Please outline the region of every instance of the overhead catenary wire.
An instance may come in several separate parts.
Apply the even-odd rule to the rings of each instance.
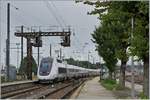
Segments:
[[[2,55],[1,50],[1,35],[2,37],[1,32],[1,22],[0,25],[0,66],[2,66],[1,63],[1,53]],[[2,4],[1,0],[0,1],[0,23],[1,21],[1,14],[2,16],[1,11],[1,5],[2,7],[1,3]]]
[[[36,22],[43,23],[40,19],[36,17],[31,14],[30,13],[30,16],[23,17],[23,16],[28,15],[29,15],[28,13],[24,11],[20,8],[19,7],[17,14],[19,11],[19,16],[16,16],[14,17],[14,16],[11,16],[15,18],[16,22],[17,21],[22,23],[22,24],[27,26],[28,25],[27,22],[24,21],[24,23],[23,20],[29,20],[30,19],[35,21]],[[15,17],[17,17],[17,20],[16,18]],[[21,17],[21,15],[22,15],[22,16]]]
[[[19,15],[18,17],[17,15],[18,19],[16,20],[16,16],[15,16],[11,16],[14,17],[15,20],[17,21],[19,21],[17,20],[23,16],[19,16],[21,15],[22,15],[24,14],[19,14]],[[17,56],[17,68],[18,66],[18,59],[19,61],[18,57],[18,53]],[[23,20],[20,20],[19,23],[22,22],[20,23],[25,23],[21,21]],[[10,6],[14,8],[16,6]],[[36,17],[32,18],[32,19],[36,19],[34,18]],[[14,14],[16,15],[17,14],[13,13]],[[18,8],[17,9],[18,11]],[[23,19],[24,19],[24,18],[23,17]],[[5,24],[6,24],[6,23],[5,22]],[[0,56],[0,58],[1,58],[1,57]]]
[[[12,15],[11,16],[16,22],[19,22],[21,24],[25,26],[26,25],[27,26],[27,23],[26,22],[23,22],[23,20],[26,20],[22,16],[26,16],[24,15],[24,12],[20,11],[20,8],[18,8],[15,6],[11,4],[10,6],[16,9],[15,10],[18,11],[14,13],[12,12],[13,11],[13,9],[11,9],[12,14],[15,14],[15,16]],[[1,24],[3,23],[3,24],[7,24],[6,21],[2,20],[2,18],[1,18]],[[12,30],[12,28],[16,28],[16,26],[12,26],[12,25],[10,25],[11,28],[10,31]],[[20,12],[21,13],[22,12],[22,14],[19,14],[19,16],[17,15],[16,14]],[[5,9],[2,6],[1,9]],[[2,15],[1,13],[0,15]],[[22,15],[21,17],[20,15]],[[2,13],[2,12],[1,12]],[[34,18],[33,18],[34,19]]]
[[[61,15],[60,13],[59,15],[59,10],[58,9],[54,3],[52,2],[54,1],[50,1],[53,6],[57,11],[56,11],[58,14],[57,13],[58,16],[62,21],[65,26],[66,28],[67,26],[67,25],[65,21]]]
[[[82,46],[82,42],[80,41],[79,40],[76,36],[75,37],[72,41],[74,45],[76,50],[78,51],[82,51],[83,50],[79,48]]]
[[[20,12],[19,17],[18,15],[17,17],[22,19],[22,20],[30,18],[32,18],[32,20],[35,20],[36,19],[36,21],[40,21],[34,17],[32,16],[28,16],[27,18],[23,16],[27,15],[25,13],[20,11]],[[24,22],[20,20],[19,21],[19,22],[24,24],[25,20]],[[16,16],[12,16],[15,18],[16,19],[16,17]],[[16,20],[17,22],[18,20],[19,19]],[[18,9],[20,10],[20,8]]]
[[[35,16],[32,14],[31,13],[29,18],[28,16],[29,20],[31,17],[33,21],[34,20],[36,22],[43,23],[43,22],[39,17]],[[27,15],[28,15],[30,14],[24,11],[20,11],[20,13]]]
[[[49,2],[44,0],[45,3],[47,7],[50,12],[50,14],[51,12],[53,16],[62,29],[64,28],[62,24],[59,19],[59,17],[58,19],[54,11],[53,10],[53,9],[49,3]]]
[[[35,16],[32,14],[30,14],[23,9],[24,8],[19,7],[19,8],[14,5],[13,4],[12,2],[11,7],[15,8],[17,12],[12,14],[19,14],[14,16],[16,17],[12,16],[10,17],[12,17],[18,22],[25,26],[29,26],[27,23],[29,22],[25,21],[23,20],[29,20],[30,19],[36,21],[34,22],[39,22],[39,24],[44,23],[43,20],[42,20],[36,16]],[[26,16],[26,15],[30,15],[31,16]]]

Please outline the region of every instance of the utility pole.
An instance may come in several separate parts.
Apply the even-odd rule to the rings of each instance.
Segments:
[[[52,55],[52,48],[50,43],[50,58]]]
[[[92,56],[93,58],[93,64],[95,64],[95,60],[94,56]]]
[[[39,49],[41,48],[37,47],[38,53],[37,52],[38,56],[38,67],[39,65],[39,52],[40,50]]]
[[[135,97],[135,93],[134,84],[134,66],[133,59],[134,59],[132,55],[131,58],[131,74],[132,72],[131,79],[131,96],[134,100]],[[134,20],[132,16],[131,22],[132,26],[131,39],[132,41],[133,37],[133,33],[134,25]]]
[[[19,47],[20,43],[16,43],[17,47],[17,73],[19,69]]]
[[[60,47],[60,61],[62,58],[62,49]]]
[[[32,39],[28,38],[27,39],[27,79],[32,80],[32,46],[30,40]]]
[[[23,60],[23,35],[21,38],[21,63]],[[23,33],[23,26],[21,26],[21,33]]]
[[[7,34],[6,47],[6,60],[7,74],[7,79],[9,82],[9,72],[10,58],[10,3],[8,3],[7,6]]]
[[[90,50],[88,53],[88,67],[89,69],[89,65],[90,61],[89,62],[90,58],[90,54],[89,56]]]

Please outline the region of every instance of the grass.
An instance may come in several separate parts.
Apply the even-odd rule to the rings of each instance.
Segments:
[[[105,79],[106,80],[102,80],[101,83],[102,86],[109,90],[112,90],[116,88],[117,84],[115,80]]]
[[[149,99],[147,96],[146,97],[142,91],[139,96],[140,96],[140,99]]]
[[[117,84],[115,88],[115,90],[131,90],[127,87],[123,87],[119,84]]]
[[[116,96],[118,99],[125,99],[130,98],[130,88],[124,87],[124,88],[118,84],[117,84],[115,80],[107,79],[99,81],[103,87],[104,87],[108,90],[114,91],[113,92]],[[147,96],[146,97],[142,91],[138,96],[140,99],[149,99]]]
[[[108,90],[112,91],[116,97],[116,98],[121,99],[126,99],[130,96],[128,95],[129,89],[127,88],[121,88],[123,87],[118,84],[117,83],[115,80],[105,79],[106,80],[102,80],[100,81],[102,86],[106,88]]]

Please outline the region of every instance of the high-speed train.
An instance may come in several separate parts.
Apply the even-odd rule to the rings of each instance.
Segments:
[[[60,60],[55,58],[49,57],[45,58],[44,57],[41,61],[39,68],[38,66],[37,76],[39,81],[53,81],[69,79],[74,78],[78,78],[90,76],[94,76],[99,75],[99,70],[95,69],[88,69],[72,65],[68,65],[67,63],[63,62]]]

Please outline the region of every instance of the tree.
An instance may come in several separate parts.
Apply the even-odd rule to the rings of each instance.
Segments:
[[[149,65],[149,55],[148,57],[149,51],[149,19],[149,2],[147,1],[125,1],[127,2],[116,2],[116,6],[117,4],[120,5],[116,8],[121,12],[125,13],[129,16],[128,17],[126,21],[130,21],[131,23],[131,19],[133,16],[134,20],[134,24],[133,35],[133,39],[129,38],[131,43],[130,45],[131,55],[134,56],[138,56],[139,58],[139,60],[143,60],[144,64],[144,78],[143,91],[145,96],[149,97]],[[128,30],[125,32],[131,33],[131,24]]]
[[[24,57],[24,58],[21,62],[20,66],[19,71],[20,74],[26,76],[27,74],[27,57]],[[36,76],[37,72],[37,65],[33,57],[32,58],[32,71]]]
[[[135,6],[138,6],[137,12],[130,12],[133,16],[135,20],[134,21],[134,27],[133,38],[131,42],[131,49],[130,47],[131,53],[134,57],[135,55],[139,57],[139,60],[142,60],[144,63],[144,73],[143,80],[144,82],[143,87],[143,91],[145,96],[149,97],[149,2],[147,1],[142,1],[144,2],[140,2]]]
[[[123,12],[117,11],[117,8],[115,13],[114,10],[113,10],[109,12],[108,11],[107,18],[103,19],[108,21],[107,22],[106,24],[110,26],[106,28],[108,29],[106,30],[110,30],[110,34],[113,41],[110,42],[114,43],[115,47],[114,46],[115,50],[114,48],[115,51],[114,51],[116,58],[117,58],[121,61],[120,72],[120,78],[119,82],[120,86],[125,87],[125,73],[126,63],[128,60],[128,56],[126,52],[127,49],[130,44],[129,41],[130,33],[126,30],[128,30],[130,24],[129,23],[127,14]],[[116,4],[112,4],[112,6],[114,5]],[[104,18],[106,16],[105,14]]]
[[[105,36],[106,36],[104,42],[102,43],[98,43],[98,45],[103,45],[103,48],[100,49],[102,49],[106,47],[107,50],[108,47],[110,51],[109,50],[107,54],[108,58],[106,57],[105,61],[108,60],[107,62],[112,60],[112,59],[116,60],[111,56],[111,59],[110,56],[108,53],[113,52],[114,56],[120,60],[121,60],[120,74],[120,81],[119,81],[121,86],[124,87],[125,87],[125,69],[126,63],[128,59],[128,57],[126,51],[126,50],[129,45],[129,33],[125,30],[128,30],[129,22],[127,21],[128,17],[127,14],[118,10],[118,7],[120,7],[120,4],[117,2],[99,2],[101,1],[91,2],[87,1],[86,4],[94,5],[96,6],[95,10],[88,14],[99,14],[99,18],[101,21],[101,26],[102,26],[101,30],[104,30]],[[102,56],[102,53],[106,54],[106,50],[103,50],[105,51],[101,53]],[[101,41],[103,39],[97,39],[97,41]],[[102,34],[104,32],[99,32],[99,34]],[[108,63],[111,65],[112,61],[111,63]],[[108,43],[105,45],[103,44]],[[109,44],[109,47],[108,46],[107,44]],[[109,40],[111,41],[108,41]]]
[[[99,16],[99,18],[103,23],[104,17],[110,21],[112,29],[115,31],[120,29],[121,32],[116,32],[119,34],[117,34],[119,41],[120,44],[117,46],[116,57],[122,61],[121,69],[121,76],[123,76],[121,80],[123,80],[121,83],[124,85],[124,78],[123,78],[125,74],[124,71],[125,71],[125,67],[123,67],[125,64],[127,60],[126,49],[128,47],[130,47],[131,53],[131,55],[135,56],[135,55],[139,57],[139,60],[142,59],[144,63],[144,81],[143,90],[145,95],[148,96],[149,92],[148,93],[149,88],[148,83],[149,85],[149,69],[148,71],[149,65],[149,55],[148,57],[149,51],[149,43],[148,45],[149,37],[149,8],[149,2],[147,1],[102,1],[96,0],[98,1],[87,1],[83,3],[91,5],[95,6],[95,7],[94,11],[93,11],[88,14],[98,14]],[[135,22],[134,25],[133,39],[131,41],[131,36],[130,38],[131,32],[131,23],[130,25],[132,16],[135,20],[133,21]],[[114,19],[116,19],[117,18],[116,22]],[[108,15],[108,17],[105,16]],[[109,20],[112,19],[114,20]],[[116,26],[117,28],[114,27]]]
[[[109,70],[109,78],[113,79],[112,78],[112,74],[115,70],[115,67],[117,62],[117,58],[115,56],[115,45],[114,45],[115,43],[111,41],[114,41],[114,38],[111,38],[111,37],[108,27],[110,26],[106,25],[105,21],[104,20],[102,24],[101,22],[102,25],[100,27],[96,28],[96,29],[92,35],[94,39],[93,42],[97,44],[98,44],[97,47],[96,46],[98,52],[100,56],[102,56],[105,62],[107,67]]]

